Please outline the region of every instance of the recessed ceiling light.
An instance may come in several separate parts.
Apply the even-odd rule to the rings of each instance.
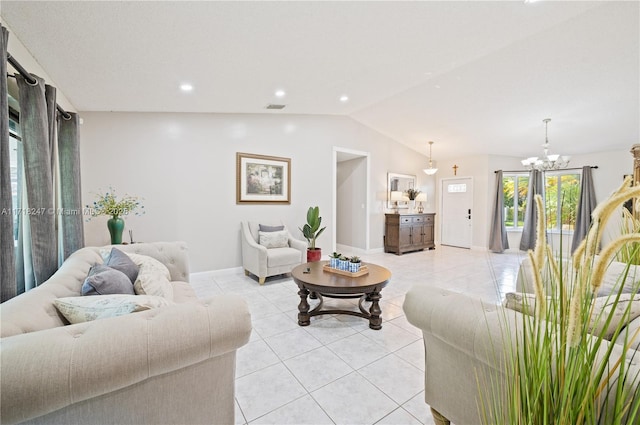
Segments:
[[[180,85],[180,89],[185,92],[189,92],[193,90],[193,86],[192,85],[187,83],[184,83]]]
[[[340,101],[344,103],[348,101],[349,99],[350,98],[346,95],[342,95],[339,99]]]
[[[281,98],[285,96],[286,94],[287,93],[283,90],[278,90],[275,92],[275,96]]]

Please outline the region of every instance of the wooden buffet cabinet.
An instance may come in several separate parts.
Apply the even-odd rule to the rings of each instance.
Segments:
[[[434,238],[434,219],[435,213],[421,213],[419,214],[385,214],[385,227],[384,250],[399,255],[405,252],[427,249],[435,249]]]

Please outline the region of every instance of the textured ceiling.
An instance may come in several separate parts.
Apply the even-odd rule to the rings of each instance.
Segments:
[[[425,154],[428,140],[434,140],[434,159],[476,154],[538,155],[544,138],[543,118],[553,118],[548,130],[552,153],[574,154],[627,148],[640,141],[640,11],[638,2],[547,2],[525,3],[520,1],[326,2],[249,2],[165,1],[111,2],[61,1],[1,1],[0,16],[79,111],[144,111],[346,115]],[[186,95],[177,88],[182,81],[192,83],[195,89]],[[269,102],[287,104],[282,111],[266,111]],[[274,97],[275,89],[285,89],[285,98]],[[337,100],[343,94],[350,96],[347,104]]]

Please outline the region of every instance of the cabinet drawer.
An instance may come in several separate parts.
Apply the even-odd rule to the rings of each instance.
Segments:
[[[401,224],[405,224],[412,223],[412,217],[400,217],[400,222]]]
[[[434,216],[432,215],[428,215],[424,217],[424,222],[426,223],[433,224],[434,220]]]
[[[425,221],[425,217],[423,216],[415,216],[417,217],[413,217],[413,223],[421,223]]]

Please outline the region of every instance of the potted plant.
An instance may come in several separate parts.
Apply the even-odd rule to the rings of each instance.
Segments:
[[[321,258],[321,248],[316,248],[316,240],[322,233],[326,227],[321,227],[322,218],[319,215],[319,206],[309,207],[307,214],[307,223],[300,229],[309,245],[307,251],[307,262],[319,261]]]
[[[340,270],[347,271],[349,270],[349,258],[343,255],[341,255],[338,262],[338,267]]]
[[[360,258],[357,256],[352,256],[349,260],[349,270],[351,273],[355,273],[359,271],[360,270],[361,262]]]
[[[572,256],[570,264],[555,258],[546,240],[545,211],[541,195],[536,195],[535,200],[538,213],[536,247],[527,254],[533,267],[532,277],[535,297],[528,306],[525,300],[517,330],[509,330],[511,316],[505,315],[503,352],[493,353],[504,360],[506,380],[489,381],[490,390],[482,400],[483,422],[493,424],[564,424],[637,423],[640,416],[640,401],[638,384],[639,372],[630,361],[637,345],[640,331],[626,329],[627,323],[634,318],[632,308],[633,302],[624,302],[625,296],[637,301],[640,287],[638,283],[631,284],[631,294],[623,294],[627,279],[633,279],[629,267],[631,263],[627,258],[626,268],[610,295],[598,296],[609,263],[623,246],[640,243],[640,234],[636,232],[624,233],[611,241],[600,249],[600,244],[607,221],[618,212],[622,202],[640,196],[640,186],[631,186],[630,179],[609,198],[592,212],[593,221],[588,233]],[[606,308],[597,309],[600,300]]]
[[[334,252],[330,255],[330,267],[333,268],[338,268],[339,263],[339,259],[341,255],[340,253]]]
[[[121,216],[133,213],[140,215],[145,214],[144,206],[141,204],[141,200],[137,197],[126,195],[119,200],[117,198],[116,192],[114,188],[110,187],[104,194],[97,194],[97,200],[91,205],[85,205],[92,212],[89,218],[101,215],[107,215],[111,217],[107,222],[107,226],[110,233],[110,238],[111,244],[122,244],[122,234],[125,223]]]
[[[416,199],[418,195],[421,191],[413,188],[409,188],[405,193],[409,199],[409,207],[411,212],[414,212],[415,210]]]

